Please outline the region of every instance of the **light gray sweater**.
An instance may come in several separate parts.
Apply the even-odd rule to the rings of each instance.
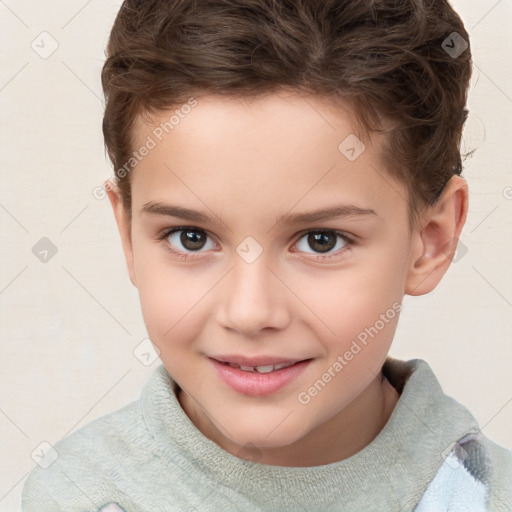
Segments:
[[[140,399],[83,427],[54,445],[59,457],[46,469],[36,466],[25,481],[22,497],[22,512],[91,512],[95,511],[156,512],[304,511],[383,512],[512,512],[512,451],[492,442],[481,432],[475,419],[466,408],[443,392],[429,365],[422,359],[402,361],[388,357],[382,370],[401,396],[386,425],[372,442],[353,456],[332,464],[310,467],[284,467],[261,464],[232,455],[204,436],[194,425],[182,409],[175,393],[177,386],[162,365],[158,366],[143,388]]]

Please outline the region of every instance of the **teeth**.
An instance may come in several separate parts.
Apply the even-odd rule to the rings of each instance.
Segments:
[[[257,366],[255,367],[238,365],[234,363],[228,363],[230,367],[238,368],[244,371],[262,373],[269,373],[273,371],[277,370],[291,366],[296,363],[291,362],[289,363],[284,363],[276,365]]]
[[[276,368],[275,366],[271,365],[267,366],[259,366],[255,368],[257,372],[262,373],[269,373],[275,370]]]
[[[277,365],[274,366],[274,369],[279,369],[291,366],[297,363],[293,362],[289,362],[291,363],[284,363]]]

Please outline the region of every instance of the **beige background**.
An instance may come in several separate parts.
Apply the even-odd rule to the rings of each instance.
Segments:
[[[107,199],[97,200],[92,193],[112,171],[104,156],[101,124],[103,107],[100,74],[108,35],[121,1],[107,0],[9,0],[0,2],[0,35],[2,42],[0,74],[1,149],[0,226],[0,311],[1,319],[0,398],[0,512],[18,511],[22,482],[35,463],[30,454],[44,441],[52,444],[92,420],[137,399],[140,389],[159,361],[145,367],[132,352],[146,336],[137,294],[128,279],[115,224]],[[469,183],[471,198],[468,220],[461,238],[463,245],[440,287],[426,297],[405,297],[403,313],[391,354],[400,358],[423,358],[430,363],[446,392],[470,409],[489,438],[512,449],[512,270],[512,180],[510,148],[512,137],[512,72],[510,57],[512,46],[512,0],[456,0],[452,4],[461,13],[470,34],[475,65],[469,104],[471,112],[464,136],[465,151],[478,147],[476,154],[466,161],[464,175]],[[59,251],[44,264],[33,254],[32,248],[43,237],[49,238]],[[59,47],[46,59],[39,55],[52,49],[52,44]]]

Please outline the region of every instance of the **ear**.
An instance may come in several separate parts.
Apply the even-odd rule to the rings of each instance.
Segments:
[[[112,207],[120,235],[128,271],[130,279],[133,285],[137,288],[134,266],[134,261],[131,237],[131,221],[126,211],[122,202],[120,193],[116,185],[113,185],[108,179],[105,183],[105,187]]]
[[[429,206],[424,216],[420,227],[413,232],[413,244],[412,257],[406,281],[405,293],[411,295],[422,295],[430,292],[436,287],[452,262],[457,246],[460,234],[466,220],[468,205],[468,188],[465,179],[457,175],[451,178],[445,186],[441,195],[433,206]]]

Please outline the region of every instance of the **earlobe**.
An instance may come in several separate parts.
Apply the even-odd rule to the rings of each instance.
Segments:
[[[105,188],[111,204],[118,229],[121,239],[124,254],[130,280],[135,287],[137,287],[134,265],[134,259],[131,235],[131,222],[125,210],[118,187],[114,186],[107,180],[105,183]]]
[[[422,226],[413,233],[413,245],[409,270],[407,277],[405,293],[411,295],[422,295],[430,292],[435,288],[449,267],[453,259],[460,234],[466,219],[468,207],[468,188],[465,179],[460,176],[453,176],[448,182],[437,202],[428,208],[423,219]]]

